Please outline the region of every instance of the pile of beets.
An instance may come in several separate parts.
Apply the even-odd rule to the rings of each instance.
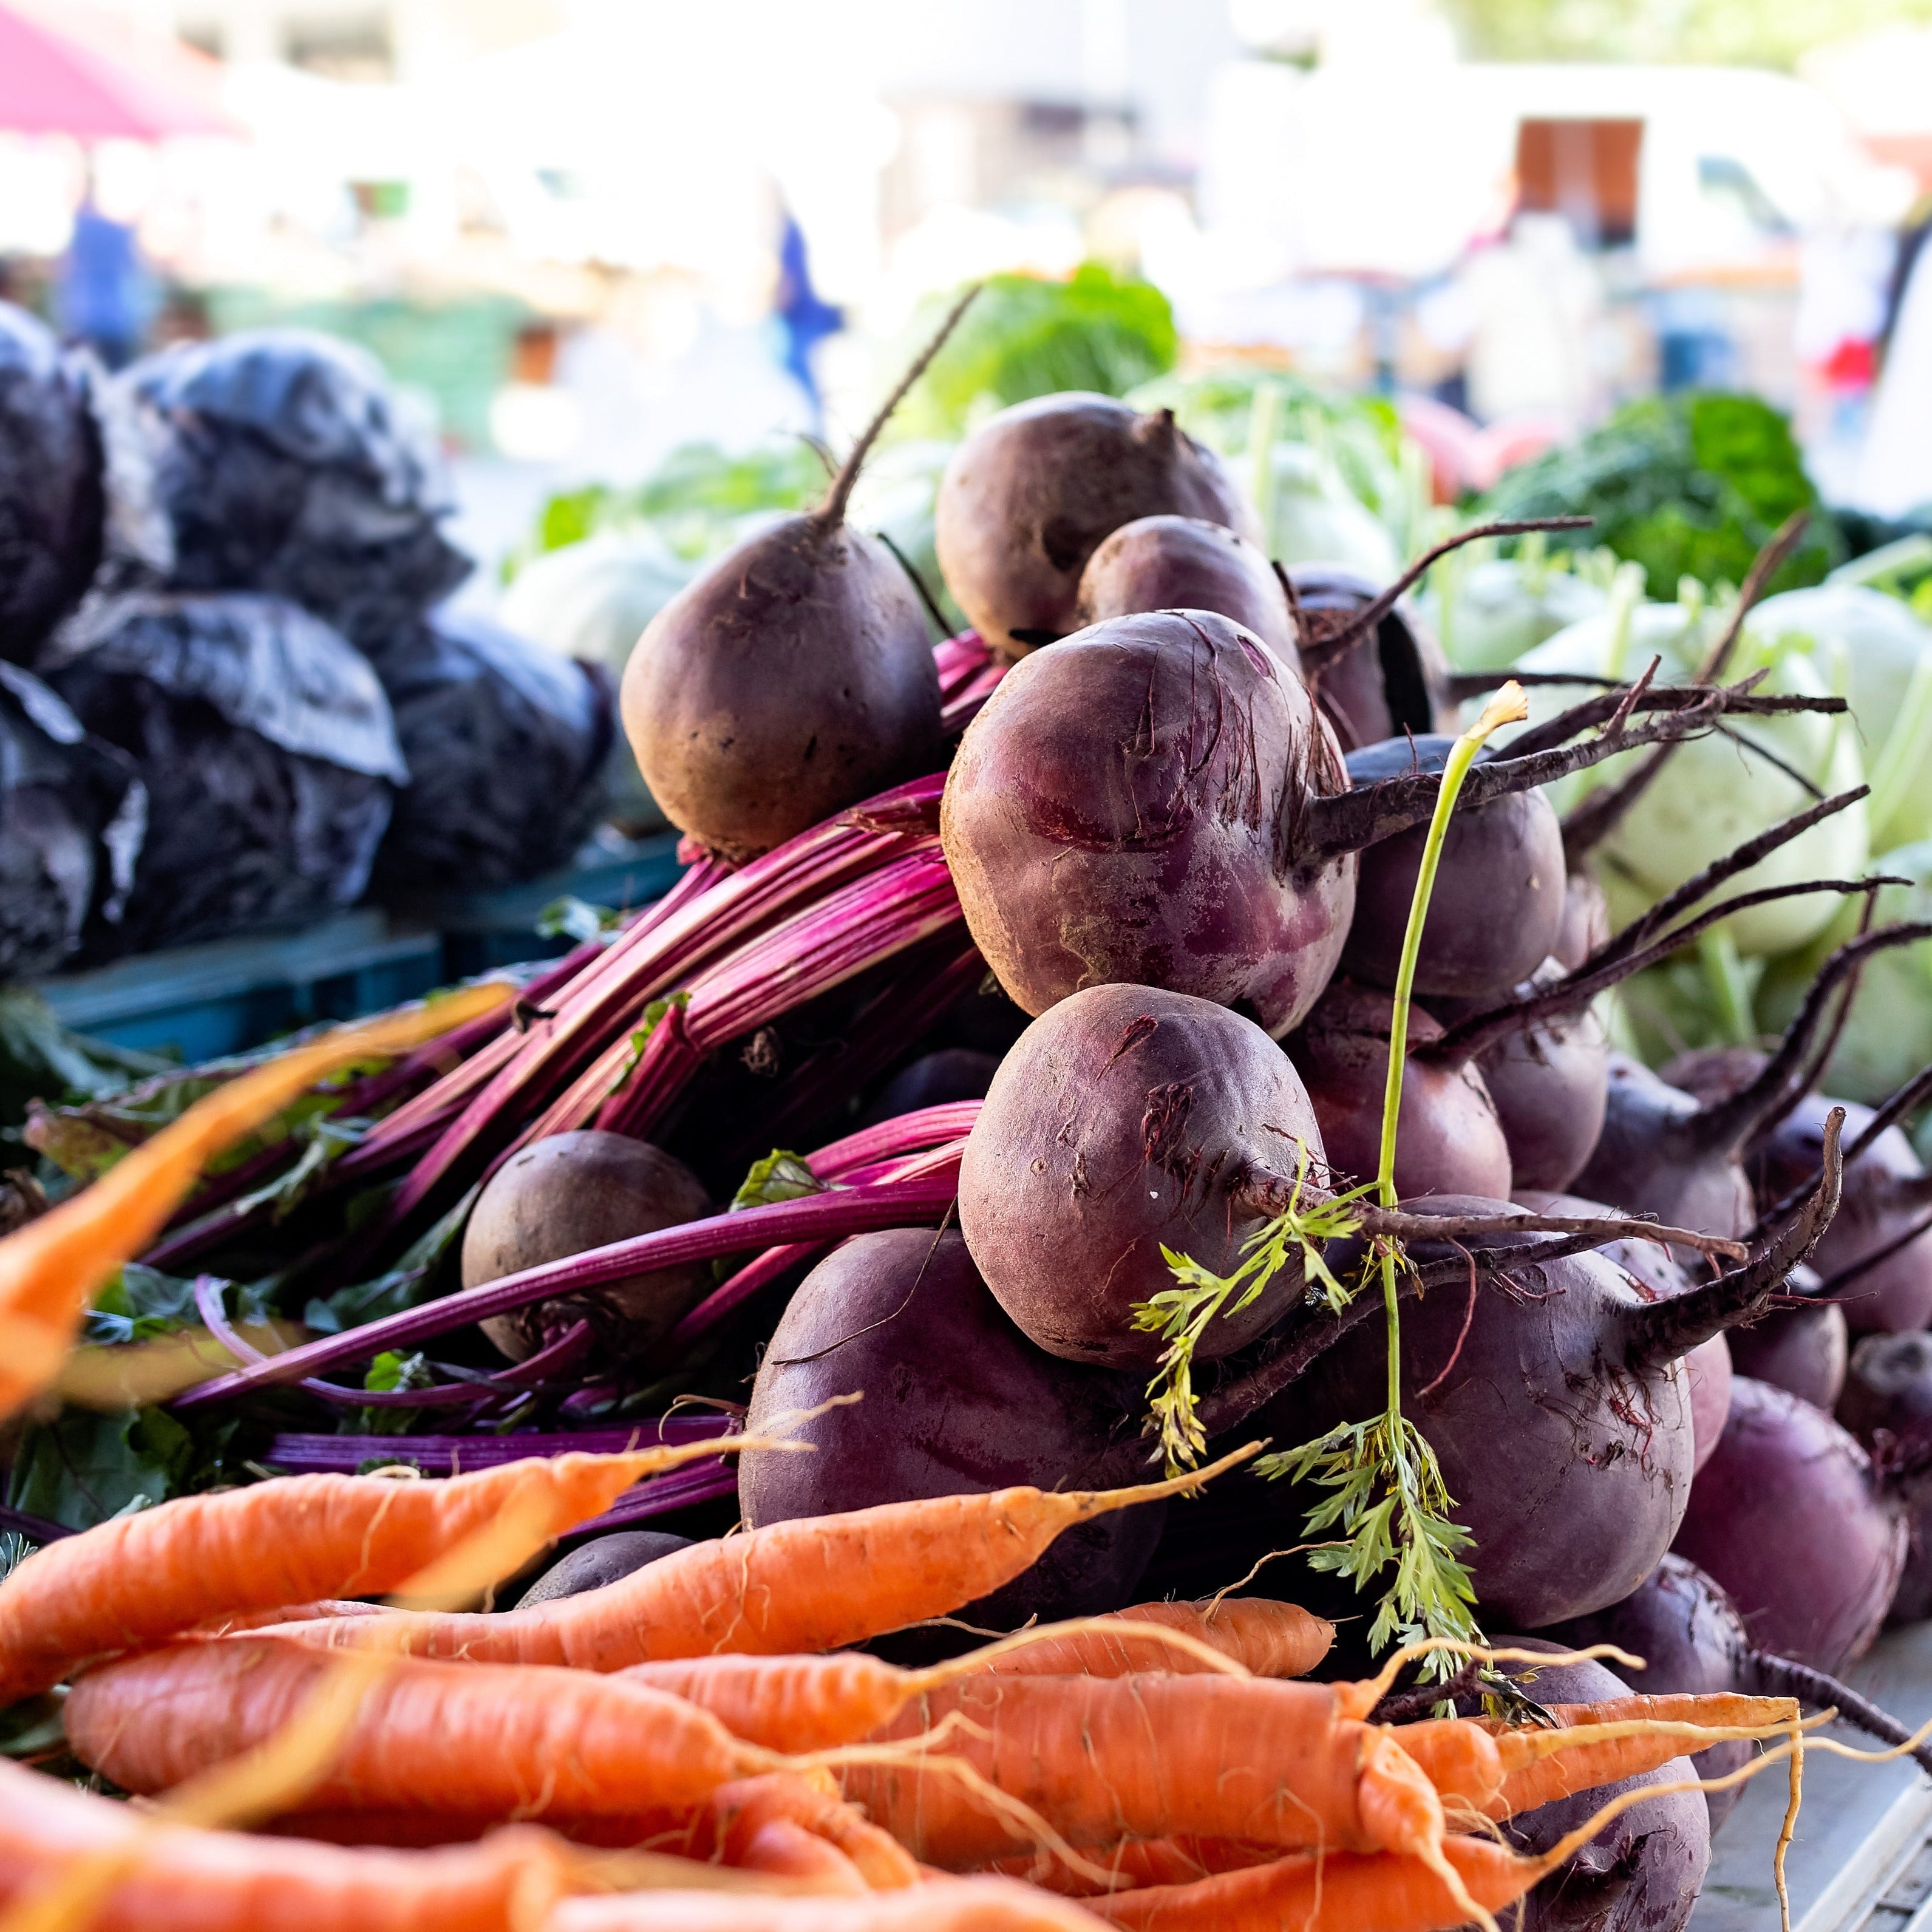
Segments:
[[[1400,589],[1269,562],[1229,475],[1172,419],[1097,395],[1055,394],[995,416],[956,452],[938,498],[938,556],[973,632],[934,644],[920,586],[844,509],[875,423],[819,508],[769,526],[722,559],[662,611],[636,646],[621,703],[643,775],[698,856],[674,898],[531,988],[510,1027],[462,1039],[339,1166],[400,1184],[337,1268],[372,1273],[481,1186],[461,1240],[463,1289],[190,1390],[184,1410],[295,1382],[328,1400],[338,1365],[476,1328],[521,1366],[400,1396],[482,1426],[515,1376],[568,1428],[691,1373],[728,1318],[759,1320],[748,1426],[815,1447],[742,1459],[735,1503],[752,1524],[1016,1483],[1094,1488],[1148,1472],[1148,1388],[1166,1342],[1136,1316],[1176,1282],[1175,1257],[1226,1276],[1282,1214],[1374,1178],[1390,1052],[1406,1057],[1394,1176],[1403,1205],[1322,1257],[1354,1297],[1337,1309],[1301,1250],[1206,1322],[1193,1352],[1194,1412],[1208,1454],[1261,1436],[1287,1449],[1382,1409],[1390,1369],[1366,1238],[1400,1242],[1402,1407],[1440,1460],[1489,1637],[1615,1642],[1650,1660],[1640,1691],[1789,1691],[1896,1740],[1898,1726],[1832,1680],[1887,1622],[1932,1612],[1932,1186],[1897,1123],[1927,1097],[1918,1082],[1875,1114],[1814,1090],[1862,961],[1924,928],[1869,930],[1834,956],[1782,1040],[1653,1071],[1612,1052],[1593,1000],[1735,906],[1726,882],[1850,798],[1821,801],[1613,934],[1586,854],[1670,746],[1738,713],[1839,701],[1765,698],[1744,684],[1616,687],[1478,760],[1450,821],[1399,1046],[1391,998],[1425,837],[1463,697]],[[1333,1668],[1356,1674],[1376,1594],[1303,1565],[1307,1490],[1243,1473],[1197,1500],[1098,1519],[962,1620],[988,1628],[1233,1588],[1298,1598],[1342,1623]],[[1539,1894],[1533,1922],[1582,1927],[1681,1925],[1708,1856],[1706,1820],[1631,1814]],[[1566,826],[1542,786],[1641,746]],[[577,1568],[594,1586],[664,1541],[636,1537]],[[724,1213],[746,1160],[779,1144],[820,1150],[762,1166]],[[208,1236],[183,1226],[156,1252],[173,1268]],[[888,1641],[908,1656],[964,1640],[925,1630]],[[722,1280],[712,1256],[757,1252]],[[1857,880],[1777,889],[1859,892]]]

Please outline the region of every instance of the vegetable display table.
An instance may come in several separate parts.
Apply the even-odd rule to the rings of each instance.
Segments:
[[[1794,1932],[1932,1932],[1932,1782],[1909,1760],[1870,1766],[1814,1752],[1806,1757],[1802,1809],[1787,1862]],[[1705,1889],[1690,1921],[1691,1932],[1760,1932],[1778,1922],[1771,1858],[1789,1792],[1782,1768],[1767,1772],[1752,1783],[1716,1840]],[[1888,1633],[1846,1674],[1846,1679],[1905,1723],[1916,1726],[1932,1718],[1932,1623]],[[1865,1747],[1854,1733],[1835,1729],[1832,1734]]]

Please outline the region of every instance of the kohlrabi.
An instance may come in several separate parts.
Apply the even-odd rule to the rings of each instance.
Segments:
[[[1604,611],[1609,604],[1610,570],[1598,567],[1600,560],[1615,568],[1607,552],[1551,551],[1539,532],[1522,538],[1514,556],[1473,556],[1466,562],[1455,553],[1436,567],[1422,604],[1434,622],[1450,662],[1459,670],[1484,670],[1506,668],[1551,635]]]
[[[1846,716],[1794,713],[1727,722],[1718,732],[1676,748],[1658,778],[1600,844],[1597,868],[1619,926],[1736,845],[1806,807],[1818,794],[1835,794],[1858,786],[1864,778],[1858,733]],[[1638,677],[1656,656],[1659,685],[1696,682],[1707,655],[1725,630],[1727,611],[1701,603],[1632,604],[1624,585],[1606,612],[1564,629],[1524,656],[1519,668],[1533,673],[1575,672],[1595,677]],[[1810,879],[1857,876],[1870,853],[1866,808],[1861,803],[1826,819],[1728,884],[1744,891]],[[1829,898],[1800,896],[1741,912],[1718,931],[1717,950],[1748,955],[1781,953],[1805,944],[1828,924],[1837,908]],[[1725,682],[1763,670],[1762,692],[1818,696],[1833,690],[1810,650],[1760,632],[1753,614],[1721,672]],[[1588,783],[1615,784],[1634,762],[1624,756],[1556,788],[1559,810],[1573,808]],[[1576,701],[1593,687],[1546,684],[1531,688],[1532,725]]]

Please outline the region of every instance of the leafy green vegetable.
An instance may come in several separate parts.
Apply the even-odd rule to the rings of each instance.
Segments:
[[[1121,395],[1174,366],[1179,342],[1170,304],[1158,288],[1138,279],[1118,278],[1103,264],[1087,262],[1064,282],[1018,273],[993,275],[898,412],[893,425],[896,435],[956,437],[981,415],[1035,397],[1070,389]],[[960,292],[954,290],[922,308],[909,334],[922,344]]]
[[[624,916],[620,910],[566,895],[550,902],[539,913],[534,928],[538,936],[547,938],[565,938],[578,944],[615,933]]]
[[[115,1516],[212,1486],[227,1475],[222,1457],[236,1425],[233,1420],[188,1426],[159,1408],[146,1408],[111,1414],[68,1408],[51,1421],[28,1425],[16,1454],[6,1499],[11,1507],[78,1531]]]
[[[0,988],[0,1127],[14,1127],[26,1120],[29,1103],[91,1097],[124,1088],[131,1078],[148,1077],[166,1070],[166,1061],[70,1032],[62,1026],[44,998],[23,987]]]
[[[825,1192],[825,1184],[820,1180],[802,1157],[788,1150],[774,1150],[770,1155],[754,1163],[729,1204],[729,1211],[737,1211]]]
[[[1506,475],[1480,504],[1481,520],[1583,514],[1596,520],[1590,530],[1553,535],[1551,542],[1580,549],[1599,544],[1645,567],[1650,595],[1669,599],[1685,576],[1706,586],[1742,584],[1757,551],[1793,511],[1816,507],[1819,500],[1785,418],[1756,398],[1713,392],[1643,399],[1624,406],[1599,428]],[[1842,540],[1831,520],[1820,516],[1768,586],[1775,592],[1818,583],[1840,559]]]
[[[305,1326],[319,1334],[336,1334],[412,1307],[430,1296],[438,1270],[457,1244],[479,1190],[473,1188],[404,1252],[394,1267],[380,1276],[308,1300],[302,1318]]]
[[[430,1386],[435,1382],[424,1354],[418,1351],[405,1355],[392,1350],[377,1354],[364,1374],[364,1385],[366,1390],[388,1393]],[[406,1435],[413,1432],[422,1415],[422,1410],[388,1406],[374,1406],[356,1411],[343,1423],[343,1432],[366,1435]]]

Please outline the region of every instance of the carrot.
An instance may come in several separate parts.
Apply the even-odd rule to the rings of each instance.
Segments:
[[[458,1026],[508,1000],[512,988],[491,982],[358,1026],[339,1029],[238,1076],[205,1096],[81,1191],[0,1240],[0,1417],[10,1413],[57,1375],[89,1300],[122,1264],[145,1249],[197,1180],[206,1162],[272,1120],[317,1081],[349,1062],[367,1056],[392,1053]]]
[[[1440,1804],[1422,1769],[1378,1730],[1346,1715],[1346,1688],[1227,1676],[1141,1675],[1124,1678],[968,1677],[920,1697],[879,1736],[904,1741],[956,1714],[964,1728],[944,1746],[1003,1792],[1042,1815],[1074,1846],[1196,1832],[1292,1847],[1319,1844],[1371,1851],[1396,1844],[1409,1850],[1440,1840]],[[1010,1826],[958,1780],[935,1778],[916,1761],[852,1766],[842,1776],[845,1791],[917,1856],[951,1869],[970,1866],[1028,1847]]]
[[[1466,1924],[1468,1916],[1441,1874],[1417,1858],[1384,1854],[1333,1853],[1299,1856],[1187,1883],[1161,1885],[1088,1900],[1088,1910],[1126,1932],[1442,1932]],[[1523,1895],[1546,1869],[1541,1862],[1522,1858],[1487,1840],[1463,1837],[1446,1842],[1445,1857],[1469,1896],[1492,1913]],[[556,1922],[574,1906],[560,1907]]]
[[[856,1889],[904,1889],[920,1883],[920,1868],[902,1846],[837,1796],[836,1784],[821,1772],[818,1779],[778,1772],[722,1786],[711,1796],[710,1815],[714,1854],[730,1866],[770,1871],[801,1869],[796,1864],[798,1836],[835,1853],[857,1881]],[[773,1862],[772,1852],[782,1847],[782,1862]]]
[[[1101,1932],[1102,1923],[1081,1906],[998,1876],[944,1880],[911,1890],[873,1894],[868,1898],[788,1898],[714,1895],[687,1892],[664,1892],[563,1900],[544,1923],[544,1932]]]
[[[1499,1820],[1576,1793],[1618,1782],[1660,1767],[1678,1755],[1732,1736],[1760,1738],[1788,1727],[1798,1714],[1792,1700],[1720,1694],[1623,1698],[1594,1705],[1550,1707],[1561,1727],[1527,1726],[1514,1729],[1458,1720],[1425,1721],[1395,1727],[1390,1734],[1400,1748],[1422,1766],[1450,1810]]]
[[[530,1827],[502,1830],[478,1845],[432,1852],[350,1851],[320,1844],[152,1824],[130,1807],[86,1794],[70,1784],[0,1761],[0,1906],[18,1910],[41,1896],[77,1861],[144,1841],[88,1925],[88,1932],[521,1932],[517,1906],[536,1910],[566,1886],[572,1855],[550,1834]]]
[[[1273,1862],[1280,1858],[1280,1848],[1241,1840],[1182,1834],[1159,1839],[1124,1838],[1096,1857],[1110,1882],[1100,1885],[1088,1874],[1047,1852],[1000,1859],[981,1869],[992,1874],[1020,1878],[1066,1896],[1085,1898],[1130,1888],[1189,1883],[1219,1874]]]
[[[400,1660],[368,1688],[330,1765],[291,1807],[440,1810],[496,1819],[686,1810],[706,1804],[720,1786],[789,1766],[790,1760],[734,1737],[709,1713],[649,1686],[565,1670],[528,1666],[474,1666],[416,1660]],[[110,1664],[79,1679],[63,1706],[67,1736],[77,1755],[124,1789],[146,1796],[168,1790],[277,1736],[337,1664],[310,1646],[252,1637],[160,1649]]]
[[[770,1655],[831,1650],[962,1608],[1028,1569],[1064,1529],[1121,1508],[1187,1492],[1258,1450],[1252,1444],[1216,1463],[1166,1481],[1104,1492],[1049,1492],[1022,1486],[992,1492],[919,1499],[836,1515],[784,1522],[679,1551],[601,1589],[508,1613],[487,1616],[394,1613],[382,1618],[328,1618],[278,1628],[281,1634],[336,1648],[395,1646],[413,1654],[557,1665],[608,1672],[648,1661],[734,1652]]]
[[[50,1686],[82,1660],[162,1640],[204,1621],[323,1598],[388,1592],[506,1510],[512,1499],[538,1512],[553,1535],[601,1511],[642,1475],[730,1447],[719,1438],[606,1456],[579,1455],[530,1459],[441,1481],[326,1474],[278,1478],[226,1493],[178,1498],[47,1545],[0,1584],[0,1706]]]
[[[1137,1636],[1130,1626],[1145,1623],[1182,1631],[1220,1650],[1258,1677],[1303,1677],[1325,1657],[1333,1642],[1334,1625],[1294,1604],[1255,1598],[1148,1603],[1088,1620],[1089,1629],[1058,1640],[1003,1652],[984,1667],[1001,1674],[1124,1676],[1138,1671],[1194,1672],[1207,1666],[1168,1644]]]
[[[781,1657],[730,1654],[631,1666],[625,1676],[680,1696],[713,1713],[736,1736],[772,1748],[796,1751],[828,1749],[862,1739],[888,1723],[914,1698],[962,1677],[1003,1673],[1005,1666],[1041,1654],[1063,1664],[1085,1654],[1096,1664],[1124,1665],[1126,1648],[1114,1634],[1124,1627],[1118,1614],[1030,1630],[925,1670],[905,1671],[862,1652]],[[1198,1622],[1190,1606],[1181,1618],[1154,1624],[1155,1634],[1133,1640],[1132,1650],[1184,1672],[1211,1670],[1245,1676],[1244,1667],[1185,1626]],[[1118,1669],[1093,1674],[1126,1675]]]

